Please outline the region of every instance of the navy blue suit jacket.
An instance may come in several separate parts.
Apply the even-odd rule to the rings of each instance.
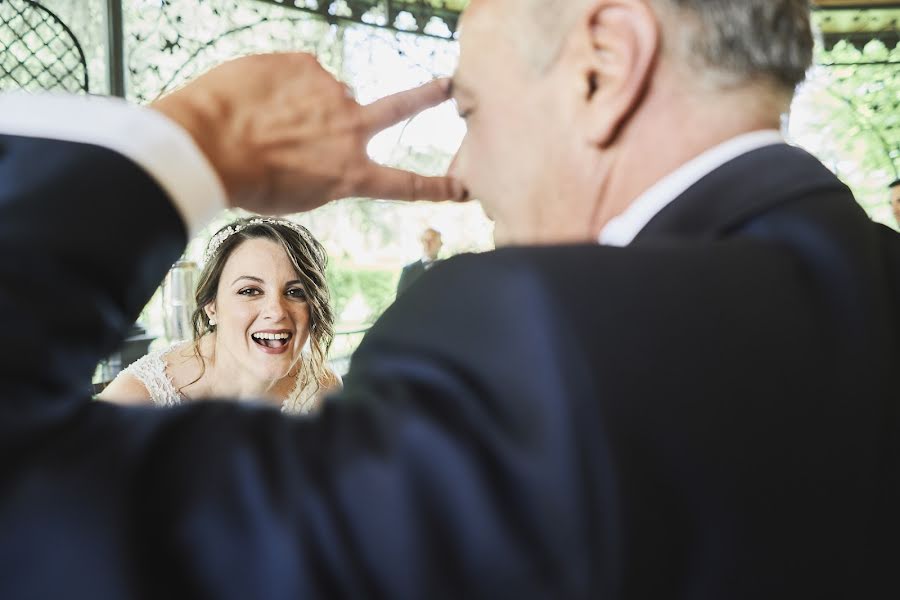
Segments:
[[[403,267],[398,282],[396,293],[398,295],[403,293],[428,270],[425,265],[422,259],[421,259]],[[436,261],[432,267],[436,265],[438,261]]]
[[[446,260],[421,278],[377,323],[356,354],[344,389],[315,419],[291,418],[269,409],[213,401],[164,410],[127,408],[90,401],[86,392],[95,363],[115,347],[186,242],[184,227],[164,194],[142,170],[110,151],[80,144],[0,136],[0,353],[0,598],[601,598],[896,598],[900,592],[900,459],[897,368],[900,363],[900,245],[896,234],[867,220],[847,189],[805,152],[787,147],[762,148],[727,164],[699,182],[655,218],[628,249],[587,246],[512,249]]]

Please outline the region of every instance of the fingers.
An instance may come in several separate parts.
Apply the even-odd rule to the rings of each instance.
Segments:
[[[370,166],[359,181],[357,189],[353,191],[354,195],[371,198],[417,201],[423,200],[434,201],[445,201],[449,200],[460,201],[466,199],[467,195],[463,185],[449,177],[429,177],[402,170],[370,163]]]
[[[399,122],[409,118],[428,108],[439,104],[449,99],[450,79],[438,79],[416,88],[388,96],[363,107],[362,112],[363,120],[366,130],[372,135]]]

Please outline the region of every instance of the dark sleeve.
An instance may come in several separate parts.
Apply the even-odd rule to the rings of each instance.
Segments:
[[[411,284],[413,279],[411,271],[412,271],[412,265],[408,265],[403,268],[398,282],[397,287],[396,295],[398,296],[406,290]]]
[[[462,260],[435,267],[407,294],[374,327],[355,356],[342,393],[327,400],[321,414],[313,420],[286,419],[268,411],[252,412],[234,404],[184,407],[152,436],[166,441],[147,460],[137,497],[152,497],[164,488],[165,502],[151,504],[135,520],[148,526],[137,538],[160,541],[152,553],[160,562],[143,566],[153,573],[181,570],[209,583],[202,596],[251,594],[268,579],[280,582],[281,597],[436,598],[573,597],[584,591],[591,572],[583,527],[577,444],[567,407],[557,401],[565,383],[552,378],[521,377],[521,364],[547,364],[545,353],[556,351],[552,338],[536,344],[509,308],[524,299],[541,302],[528,276],[488,269],[485,281]],[[453,307],[471,305],[480,297],[507,309],[491,314],[483,299],[484,319]],[[209,565],[224,557],[224,546],[241,567],[240,572],[208,572]],[[515,362],[503,359],[502,349],[513,346],[523,351]],[[162,587],[154,589],[161,598],[178,590]],[[437,321],[433,314],[447,314],[448,320]],[[190,545],[182,542],[190,529]]]
[[[186,232],[178,214],[158,185],[138,166],[117,153],[96,146],[52,140],[0,135],[0,274],[0,317],[5,340],[17,340],[14,345],[6,344],[1,365],[3,386],[17,390],[3,399],[6,404],[14,398],[73,398],[72,391],[86,389],[97,362],[114,350],[186,243]]]
[[[181,220],[153,180],[122,156],[97,147],[43,140],[5,137],[0,178],[0,309],[6,339],[2,394],[3,420],[4,488],[17,491],[4,501],[0,522],[17,525],[1,544],[12,578],[0,587],[0,597],[57,597],[76,584],[81,597],[358,598],[565,597],[580,589],[588,570],[580,534],[570,418],[546,392],[560,382],[528,383],[517,363],[504,361],[501,348],[521,347],[520,360],[540,365],[553,343],[534,344],[509,308],[524,298],[539,302],[529,278],[511,270],[470,272],[465,259],[435,267],[425,277],[431,284],[414,286],[372,331],[358,352],[344,388],[315,419],[297,419],[232,403],[194,403],[171,410],[127,408],[89,400],[84,390],[97,361],[115,347],[186,242]],[[52,432],[24,427],[21,410],[55,412]],[[51,400],[72,411],[61,415],[47,406]],[[41,577],[26,575],[41,564]],[[458,310],[478,304],[482,311]]]

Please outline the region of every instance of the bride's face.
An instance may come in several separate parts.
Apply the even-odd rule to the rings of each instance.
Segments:
[[[215,361],[220,365],[230,365],[255,378],[268,381],[275,381],[287,376],[298,360],[309,335],[310,313],[304,288],[287,254],[281,245],[271,240],[258,238],[244,241],[232,252],[223,269],[214,302],[206,308],[207,315],[217,320]]]

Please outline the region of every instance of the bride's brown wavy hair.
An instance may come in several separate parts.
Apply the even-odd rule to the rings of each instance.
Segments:
[[[326,367],[327,354],[334,337],[334,318],[330,302],[330,295],[326,282],[327,252],[305,227],[287,220],[275,218],[248,217],[236,220],[221,228],[210,240],[209,255],[201,272],[195,294],[196,308],[192,315],[193,342],[194,352],[200,361],[203,369],[197,380],[202,376],[206,366],[200,351],[200,340],[205,335],[216,330],[216,326],[209,324],[204,308],[216,300],[217,290],[224,267],[234,250],[244,242],[251,239],[267,239],[281,245],[287,254],[303,286],[310,314],[310,336],[311,362],[310,369],[318,388],[328,384],[331,376]],[[298,383],[302,387],[307,386],[308,381],[302,381]],[[229,227],[237,232],[228,234]]]

